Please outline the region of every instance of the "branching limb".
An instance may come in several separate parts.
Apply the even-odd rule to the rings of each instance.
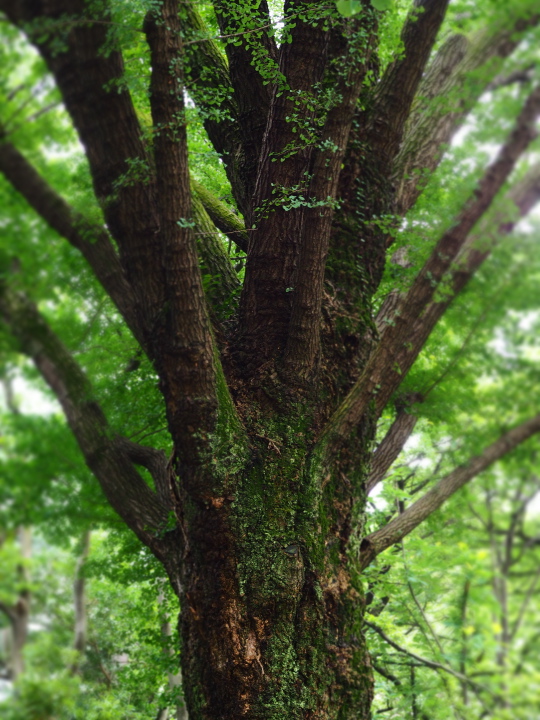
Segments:
[[[420,664],[435,670],[440,670],[449,674],[466,683],[477,690],[482,691],[488,691],[488,689],[480,685],[466,676],[456,671],[451,667],[426,659],[403,647],[390,638],[379,626],[364,619],[364,624],[375,632],[387,643],[397,651],[410,657]]]
[[[223,159],[227,176],[231,185],[232,192],[241,211],[245,215],[248,210],[252,187],[246,187],[244,170],[245,156],[243,145],[244,140],[237,121],[239,110],[232,85],[227,60],[217,43],[209,37],[209,33],[193,2],[183,3],[181,10],[181,18],[185,41],[185,51],[189,67],[189,73],[187,79],[187,88],[199,111],[206,131],[215,150]]]
[[[195,230],[195,235],[197,242],[197,249],[202,272],[210,277],[210,281],[205,289],[205,294],[211,308],[216,317],[220,318],[224,310],[230,314],[232,301],[240,286],[240,282],[222,241],[199,196],[193,194],[192,201],[193,218],[196,225]]]
[[[168,507],[147,485],[135,469],[128,453],[123,448],[123,442],[115,437],[99,405],[94,398],[90,383],[79,366],[28,298],[4,285],[0,293],[0,315],[20,344],[21,351],[31,357],[42,376],[58,398],[70,427],[78,443],[87,464],[98,480],[110,504],[140,539],[154,551],[159,553],[158,542],[154,534],[164,527],[167,520]]]
[[[400,409],[394,421],[390,427],[387,433],[377,448],[373,456],[370,473],[366,485],[366,491],[368,495],[385,476],[389,469],[397,458],[414,429],[418,419],[415,415],[411,414],[405,409]]]
[[[367,567],[377,555],[407,535],[445,502],[449,497],[484,470],[522,443],[540,431],[540,415],[537,415],[506,433],[479,455],[470,459],[467,463],[457,468],[441,480],[430,490],[401,514],[381,529],[367,536],[362,542],[360,557],[360,561],[363,568]]]
[[[409,117],[402,146],[395,163],[394,180],[397,188],[396,199],[396,210],[399,215],[405,215],[415,202],[424,187],[426,178],[438,166],[445,148],[462,124],[476,101],[496,75],[502,61],[514,51],[527,29],[536,25],[540,21],[540,16],[537,12],[526,18],[519,18],[513,26],[498,28],[495,33],[489,30],[481,33],[472,42],[461,35],[454,35],[444,43],[428,69],[418,90],[417,97]],[[466,94],[458,92],[466,85],[471,73],[485,66],[484,81],[480,81],[476,76]],[[455,98],[451,108],[442,98]]]
[[[65,238],[85,257],[102,286],[114,303],[139,343],[144,346],[144,329],[140,326],[139,319],[135,311],[135,300],[132,289],[125,276],[115,249],[107,232],[101,227],[91,224],[80,214],[75,212],[66,202],[45,180],[17,149],[9,142],[0,140],[0,170],[6,178],[48,225]]]
[[[184,112],[182,66],[179,62],[183,52],[181,37],[178,0],[164,0],[156,14],[149,12],[144,27],[151,53],[152,73],[150,87],[150,103],[154,127],[157,131],[153,146],[155,165],[160,169],[157,177],[159,230],[155,233],[159,242],[165,297],[161,317],[154,326],[153,335],[156,347],[155,364],[162,381],[162,390],[165,398],[170,429],[179,451],[192,459],[197,467],[200,462],[194,432],[210,432],[214,426],[217,403],[214,381],[213,343],[205,302],[191,218],[191,201],[186,128]]]
[[[399,149],[406,121],[409,115],[410,109],[439,30],[446,13],[449,0],[415,0],[410,14],[405,23],[401,36],[404,48],[403,57],[389,65],[376,91],[367,134],[367,142],[375,158],[386,168],[390,168]]]
[[[358,380],[341,406],[330,421],[322,437],[324,442],[333,437],[336,441],[345,436],[359,423],[373,398],[377,416],[381,413],[392,394],[402,381],[431,331],[423,315],[432,302],[437,288],[460,254],[475,223],[481,218],[512,171],[517,161],[536,134],[535,125],[540,109],[540,86],[533,90],[519,116],[514,129],[495,160],[488,168],[454,224],[441,238],[408,291],[400,300],[393,324],[386,327],[379,343]],[[462,280],[468,279],[487,255],[488,251],[472,248],[467,259],[471,264]],[[422,337],[417,341],[412,335],[419,319],[422,325]],[[407,365],[402,359],[407,352]]]
[[[411,316],[407,336],[402,338],[401,344],[396,345],[393,357],[393,366],[389,367],[378,402],[378,407],[382,410],[382,403],[398,389],[435,327],[455,298],[465,287],[489,256],[493,248],[503,237],[511,232],[519,218],[525,217],[540,200],[540,163],[530,168],[525,177],[509,190],[506,197],[517,209],[517,216],[509,220],[507,213],[494,219],[496,229],[495,233],[486,225],[480,226],[478,234],[470,236],[465,240],[454,265],[444,279],[445,291],[441,299],[429,303],[426,308],[415,317]],[[378,324],[382,326],[393,323],[399,316],[400,308],[404,306],[400,304],[382,322],[382,318],[378,318]],[[386,342],[388,329],[392,333],[389,326],[383,328],[383,343]],[[406,304],[409,295],[405,294],[399,301]]]
[[[308,367],[316,353],[317,342],[298,331],[309,322],[305,316],[309,313],[318,334],[318,296],[320,292],[320,267],[324,265],[328,241],[325,228],[333,214],[335,172],[319,171],[326,160],[332,163],[343,152],[342,143],[347,139],[350,125],[349,106],[365,71],[352,38],[350,57],[335,38],[364,34],[366,52],[370,52],[373,33],[373,13],[367,8],[360,18],[342,22],[340,27],[328,28],[323,20],[327,10],[323,3],[312,3],[309,11],[320,12],[323,19],[295,19],[290,41],[280,47],[280,68],[285,75],[286,87],[280,87],[273,98],[260,161],[254,200],[259,216],[256,232],[251,234],[244,287],[240,305],[243,328],[242,346],[250,353],[254,367],[281,353],[287,341],[292,301],[297,309],[295,334],[308,351]],[[345,83],[350,69],[352,83],[340,99],[339,94],[330,98],[337,106],[331,110],[321,106],[319,87],[331,78],[330,87],[336,87],[336,74],[340,67],[344,74],[339,81]],[[336,158],[327,153],[318,123],[329,122],[326,130],[331,148],[336,135]],[[316,219],[318,242],[311,246],[308,227],[315,216],[315,209],[324,216]],[[311,251],[310,268],[297,277],[297,269]],[[299,282],[307,297],[294,300],[295,287]],[[303,7],[303,3],[287,4],[290,12]],[[315,280],[316,296],[310,297],[310,280]],[[303,261],[297,257],[303,246]],[[337,110],[343,100],[342,114]]]
[[[125,86],[123,57],[117,46],[104,53],[109,31],[107,23],[110,18],[107,2],[101,3],[92,16],[85,0],[59,0],[53,3],[14,3],[9,0],[0,0],[0,7],[11,21],[25,32],[41,53],[54,77],[88,158],[96,197],[102,204],[107,225],[119,247],[121,262],[136,298],[142,326],[148,331],[146,346],[151,346],[153,324],[163,308],[164,300],[161,276],[162,261],[157,233],[160,224],[156,211],[156,188],[151,169],[152,163],[143,139],[143,134],[128,90]],[[62,52],[57,52],[58,37],[62,43]]]
[[[199,200],[211,220],[218,229],[222,232],[244,252],[247,252],[249,238],[249,234],[242,220],[223,203],[202,185],[192,178],[191,183],[192,195]]]
[[[254,33],[246,33],[239,36],[240,42],[227,44],[225,49],[229,60],[229,68],[230,80],[234,89],[234,97],[238,110],[238,123],[242,138],[242,155],[240,162],[241,179],[247,202],[251,199],[251,190],[254,186],[256,178],[259,158],[272,98],[273,84],[268,81],[277,71],[278,49],[270,31],[271,23],[267,1],[263,0],[253,3],[240,3],[229,0],[217,0],[214,5],[221,31],[225,36],[258,27],[264,28]],[[247,208],[242,201],[240,208],[245,216]]]
[[[320,350],[320,319],[323,291],[324,277],[334,210],[333,201],[336,197],[340,171],[344,159],[356,106],[367,70],[365,47],[354,47],[354,42],[346,42],[347,35],[359,31],[359,25],[350,25],[343,28],[336,28],[331,35],[329,55],[335,62],[339,57],[338,67],[326,73],[326,81],[334,86],[340,99],[328,112],[319,145],[313,154],[311,173],[312,177],[307,193],[311,207],[305,207],[303,214],[303,225],[295,280],[292,295],[292,309],[284,358],[284,367],[290,381],[305,383],[313,372]],[[363,56],[361,61],[355,58],[355,54]]]

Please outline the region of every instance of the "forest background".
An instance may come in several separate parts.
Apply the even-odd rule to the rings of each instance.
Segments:
[[[84,459],[53,393],[20,345],[4,311],[0,355],[3,389],[0,448],[0,613],[3,686],[2,717],[18,720],[187,717],[177,659],[176,600],[160,563],[111,508]],[[367,603],[364,627],[376,682],[373,716],[427,720],[536,718],[540,690],[540,549],[538,441],[532,438],[477,477],[363,571]],[[540,194],[538,141],[532,138],[487,214],[474,229],[475,244],[488,257],[444,314],[378,421],[365,533],[377,533],[433,485],[538,410],[540,218],[534,207]],[[445,154],[425,174],[421,166],[413,173],[423,192],[399,226],[393,212],[376,217],[377,230],[392,238],[383,277],[373,296],[373,312],[392,322],[387,303],[408,290],[441,234],[449,228],[505,142],[538,78],[540,37],[533,3],[467,2],[451,2],[431,55],[465,37],[477,51],[485,39],[504,38],[505,50],[481,59],[470,50],[447,73],[448,81],[418,111],[416,119],[453,118],[443,140]],[[77,249],[31,208],[17,185],[1,177],[2,275],[28,294],[88,376],[110,425],[124,438],[170,451],[168,422],[153,367]],[[6,11],[0,22],[2,148],[15,146],[84,220],[99,226],[104,220],[92,187],[91,171],[52,74]],[[199,243],[203,289],[225,324],[234,314],[246,268],[245,228],[225,168],[208,136],[208,123],[219,120],[230,99],[225,93],[194,90],[186,79],[187,145],[194,203],[203,205],[194,227]],[[140,29],[150,2],[107,3],[108,19],[126,61],[122,89],[129,88],[142,129],[153,126],[148,105],[149,51]],[[411,3],[378,1],[378,77],[403,53],[402,29]],[[203,31],[213,37],[223,35],[209,3],[197,3],[205,30],[186,22],[184,40],[197,48]],[[375,450],[400,417],[409,440],[390,466]],[[281,4],[270,3],[273,30],[280,42],[287,36]],[[137,183],[141,169],[133,161],[118,182],[118,189]],[[354,17],[361,5],[353,0],[340,0],[339,14]],[[292,211],[305,200],[291,188],[281,204]],[[440,303],[455,293],[447,278],[438,288]],[[219,200],[220,221],[212,217],[206,191]],[[0,169],[7,175],[8,163],[0,148]],[[138,468],[150,486],[152,472]]]

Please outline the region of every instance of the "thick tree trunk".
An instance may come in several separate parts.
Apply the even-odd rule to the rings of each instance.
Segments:
[[[244,466],[235,494],[210,497],[202,504],[192,503],[184,519],[185,551],[181,569],[173,558],[167,570],[177,575],[181,606],[182,670],[190,720],[365,719],[369,718],[373,690],[370,664],[362,632],[363,596],[355,550],[358,546],[358,519],[363,510],[362,472],[355,473],[337,485],[331,472],[324,478],[322,495],[318,489],[322,468],[309,454],[306,441],[309,431],[299,419],[295,424],[289,417],[288,424],[261,423],[254,457]]]

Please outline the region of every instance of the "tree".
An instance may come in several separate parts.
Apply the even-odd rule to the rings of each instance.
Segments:
[[[181,668],[191,720],[227,718],[368,718],[372,697],[372,672],[362,630],[362,570],[426,519],[467,482],[540,431],[540,419],[530,398],[481,431],[485,444],[396,517],[366,535],[362,529],[367,492],[383,478],[412,431],[420,392],[405,388],[407,374],[454,299],[488,262],[496,245],[536,203],[540,190],[533,144],[540,100],[531,53],[539,19],[534,2],[474,4],[444,0],[417,0],[406,8],[382,0],[286,1],[284,8],[264,2],[179,3],[175,0],[117,3],[112,0],[45,0],[39,3],[1,0],[7,69],[0,162],[7,205],[21,209],[20,194],[42,220],[28,221],[26,240],[13,222],[5,235],[16,243],[4,254],[0,314],[10,334],[5,348],[28,356],[58,399],[84,459],[114,510],[160,561],[180,601]],[[456,173],[457,184],[438,173],[445,149],[476,106],[483,133],[475,139],[498,147],[494,159],[478,153]],[[74,128],[88,162],[70,173],[77,186],[69,188],[59,152],[40,153],[40,142],[73,151]],[[377,422],[394,416],[374,454]],[[101,287],[85,274],[74,249],[83,257]],[[68,309],[65,293],[81,292],[79,304]],[[197,152],[215,158],[212,170],[197,160]],[[497,114],[482,113],[488,91]],[[40,52],[32,65],[23,38]],[[128,352],[121,368],[110,360]],[[227,253],[224,236],[239,249]],[[61,99],[69,120],[54,106]],[[111,399],[105,380],[116,387]],[[37,73],[42,82],[28,88]]]

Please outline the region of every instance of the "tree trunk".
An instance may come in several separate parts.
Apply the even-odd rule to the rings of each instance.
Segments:
[[[259,419],[253,428],[253,449],[234,476],[228,476],[221,492],[201,498],[182,496],[183,556],[164,559],[174,587],[179,589],[182,673],[190,720],[275,719],[368,719],[373,690],[370,663],[362,633],[363,598],[358,565],[358,552],[364,505],[364,475],[360,447],[372,438],[355,438],[354,458],[360,463],[345,463],[329,468],[309,450],[312,431],[307,420],[309,408],[303,407],[294,416]]]

